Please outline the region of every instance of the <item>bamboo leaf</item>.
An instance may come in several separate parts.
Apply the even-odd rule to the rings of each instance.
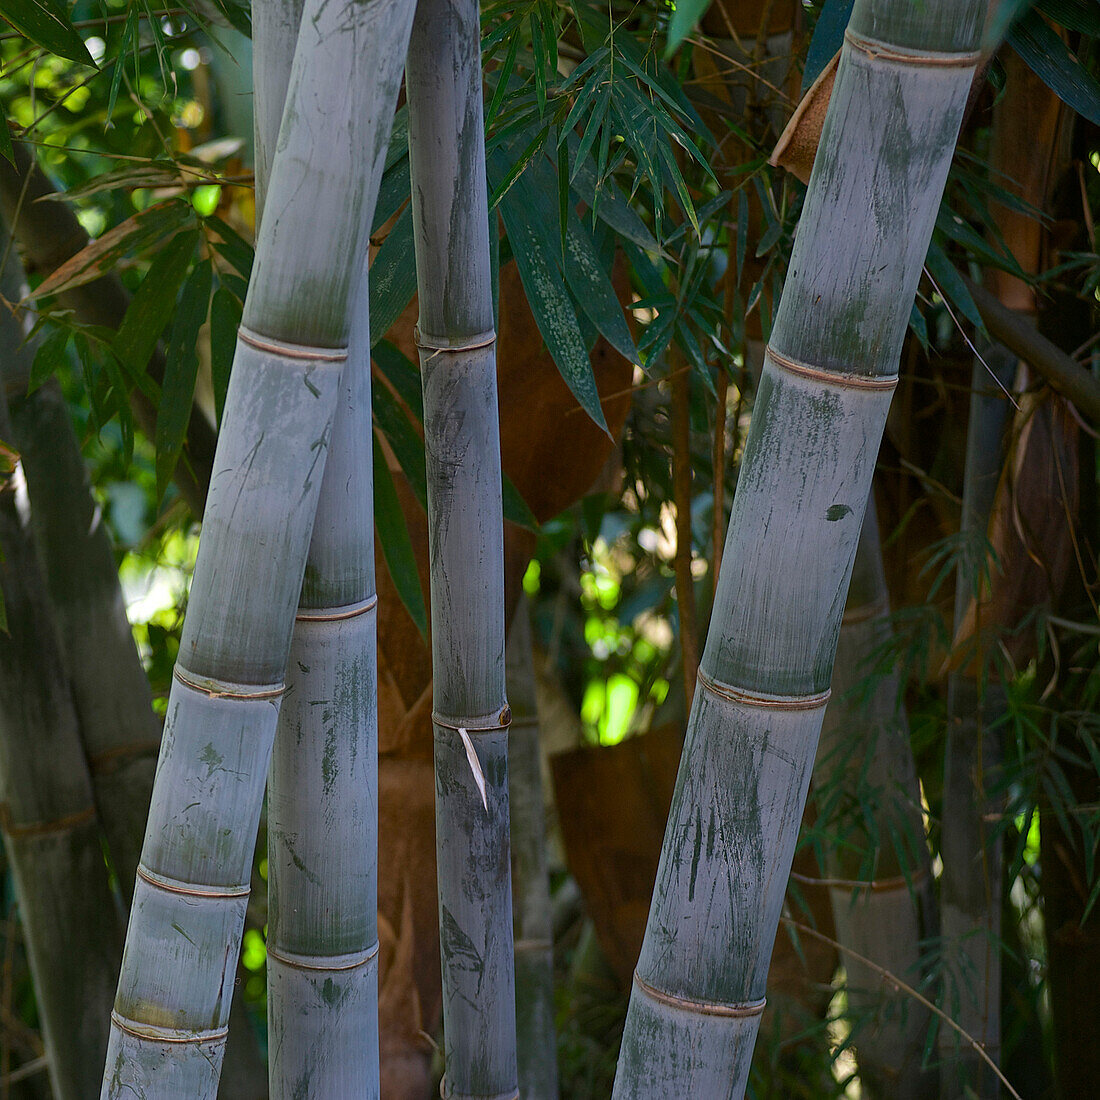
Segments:
[[[423,423],[423,395],[419,369],[396,346],[385,339],[381,339],[372,349],[372,357],[374,364],[413,413],[419,423]]]
[[[172,308],[191,261],[199,236],[198,231],[190,231],[173,238],[156,257],[131,300],[114,341],[114,349],[120,360],[134,376],[143,374],[161,333],[171,316]]]
[[[564,380],[582,407],[603,430],[607,430],[591,365],[572,302],[557,266],[547,252],[525,204],[511,191],[501,204],[501,212],[523,286],[540,332]]]
[[[984,338],[990,338],[985,323],[968,289],[954,266],[940,245],[934,241],[930,245],[926,258],[927,270],[943,295],[970,321]]]
[[[194,221],[194,211],[190,204],[176,200],[169,200],[140,212],[92,241],[48,276],[35,290],[35,296],[39,298],[64,292],[97,279],[114,267],[125,254],[159,238],[163,238]]]
[[[422,507],[427,511],[426,468],[424,442],[390,392],[383,386],[373,387],[373,415],[376,428],[381,431],[390,445],[413,492]]]
[[[56,0],[5,0],[3,15],[5,19],[22,34],[49,52],[72,61],[95,68],[95,63],[83,41],[72,25],[65,7]]]
[[[0,111],[0,154],[11,163],[14,168],[15,163],[10,130],[6,116]]]
[[[374,347],[397,320],[416,292],[415,254],[413,244],[412,212],[411,205],[402,213],[382,244],[370,268],[369,286],[371,346]]]
[[[427,614],[411,541],[392,478],[379,444],[374,440],[375,520],[378,537],[391,578],[403,604],[413,620],[423,639],[427,640]]]
[[[505,520],[530,531],[538,532],[540,524],[515,485],[507,474],[502,473],[502,493],[503,515]]]
[[[372,234],[378,232],[391,218],[395,216],[408,201],[411,193],[411,185],[409,173],[409,161],[406,157],[397,162],[383,177],[380,187],[371,230]]]
[[[736,252],[736,270],[739,281],[740,280],[747,248],[749,224],[750,217],[748,199],[743,189],[738,192],[738,206]]]
[[[694,29],[711,4],[712,0],[677,0],[669,22],[667,46],[665,52],[665,59],[669,58]]]
[[[254,248],[225,222],[214,214],[205,219],[206,224],[213,227],[217,235],[211,242],[213,246],[246,280],[250,277],[254,258]]]
[[[28,389],[28,393],[32,393],[60,371],[67,364],[67,349],[71,333],[65,328],[58,328],[45,340],[40,345],[35,354],[30,373]]]
[[[1010,28],[1007,39],[1024,61],[1059,98],[1085,118],[1095,124],[1100,124],[1100,83],[1082,64],[1053,29],[1034,11],[1029,11]]]
[[[210,304],[213,275],[212,262],[207,259],[195,266],[185,283],[175,317],[165,356],[165,369],[155,432],[157,500],[161,501],[180,459],[192,408],[198,368],[197,343],[200,329],[206,319]]]
[[[1035,6],[1041,11],[1048,15],[1057,23],[1071,31],[1078,31],[1093,37],[1100,35],[1100,7],[1092,0],[1038,0]]]
[[[237,329],[241,321],[242,309],[239,300],[223,285],[213,295],[210,314],[211,369],[216,421],[220,427],[235,351]]]
[[[855,0],[825,0],[819,15],[808,49],[801,90],[804,94],[843,45],[844,34],[851,16]]]

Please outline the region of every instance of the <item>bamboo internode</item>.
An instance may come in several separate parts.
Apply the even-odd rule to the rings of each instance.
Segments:
[[[756,399],[700,670],[700,682],[736,686],[732,692],[696,691],[641,955],[615,1083],[616,1100],[743,1096],[760,1017],[698,1013],[681,1004],[755,1005],[761,998],[819,735],[856,547],[881,434],[898,372],[898,359],[971,81],[985,4],[952,0],[857,0],[849,27],[860,43],[883,43],[871,51],[845,43]],[[802,709],[754,705],[755,698],[816,700]],[[943,54],[950,64],[926,64],[932,54]],[[646,995],[644,987],[660,990],[667,1000]]]

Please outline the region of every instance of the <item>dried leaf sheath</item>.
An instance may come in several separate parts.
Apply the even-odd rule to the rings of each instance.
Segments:
[[[103,1092],[104,1097],[213,1097],[216,1091],[259,810],[278,712],[290,643],[344,364],[350,304],[366,242],[360,209],[380,128],[372,103],[362,101],[346,74],[380,70],[394,3],[318,0],[307,5],[257,248],[257,258],[238,344],[172,694],[118,992]]]
[[[502,504],[479,42],[479,10],[475,0],[420,0],[406,62],[414,231],[420,312],[418,334],[422,377],[428,494],[436,786],[437,864],[442,962],[446,1097],[514,1097],[517,1087],[508,820],[507,729],[510,716],[505,698]],[[484,781],[484,798],[460,733],[463,728],[472,742]]]
[[[716,599],[628,1017],[614,1094],[619,1100],[699,1096],[742,1097],[763,1003],[767,968],[817,742],[853,558],[904,333],[971,80],[984,4],[951,0],[859,0],[855,8],[758,394],[733,510]]]

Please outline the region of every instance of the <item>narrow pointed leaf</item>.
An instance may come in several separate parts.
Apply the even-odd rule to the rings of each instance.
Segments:
[[[1095,124],[1100,124],[1100,84],[1056,33],[1036,11],[1029,11],[1008,31],[1008,41],[1024,61],[1059,98],[1085,118]]]
[[[226,287],[219,287],[212,299],[210,316],[211,368],[216,420],[220,427],[236,342],[236,332],[241,321],[242,309],[239,301]]]
[[[211,262],[205,259],[193,269],[184,286],[174,321],[165,356],[165,370],[156,426],[156,464],[157,500],[162,500],[180,458],[192,409],[198,367],[197,340],[209,309],[213,275]]]
[[[427,615],[412,545],[395,487],[383,453],[375,440],[374,449],[375,504],[375,519],[378,538],[392,580],[402,602],[423,638],[427,640]]]
[[[370,268],[370,314],[371,342],[372,348],[393,325],[412,298],[416,290],[416,277],[412,230],[412,210],[409,206],[400,216],[380,248]]]
[[[96,65],[83,41],[72,25],[65,6],[58,0],[6,0],[3,14],[5,19],[22,34],[48,51],[66,59],[93,67]]]
[[[842,46],[845,32],[854,6],[854,0],[825,0],[818,17],[807,55],[801,90],[803,94],[811,86]]]

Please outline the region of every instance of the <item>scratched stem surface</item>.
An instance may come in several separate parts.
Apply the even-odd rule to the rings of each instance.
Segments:
[[[269,925],[267,946],[270,1095],[275,1100],[317,1096],[369,1100],[379,1096],[377,913],[377,759],[376,592],[374,567],[371,392],[366,274],[353,298],[354,317],[291,647],[286,693],[277,730],[268,787]],[[412,0],[391,3],[383,65],[369,76],[370,105],[385,140],[371,147],[385,151],[396,102],[413,11]],[[261,99],[284,95],[287,77],[278,78],[297,37],[297,24],[283,3],[274,3],[255,25],[258,49],[272,61]],[[261,130],[276,115],[275,104],[257,102],[257,150],[273,145],[274,136]],[[370,226],[383,159],[369,165],[370,181],[361,215]],[[257,173],[260,197],[266,176]]]
[[[767,970],[819,734],[854,554],[904,334],[974,70],[985,4],[977,0],[857,0],[754,407],[713,612],[628,1015],[614,1093],[616,1100],[681,1097],[741,1098],[765,996]]]
[[[102,1095],[108,1098],[214,1097],[218,1083],[262,795],[282,693],[291,637],[346,354],[351,303],[366,245],[361,207],[369,188],[370,166],[386,142],[371,105],[359,96],[385,61],[385,28],[392,20],[392,3],[380,0],[310,0],[305,7],[226,404],[166,725],[116,1001]]]
[[[507,705],[505,695],[502,503],[492,295],[482,109],[479,14],[477,0],[420,0],[407,60],[410,159],[419,307],[418,337],[423,387],[428,504],[434,708],[437,855],[445,1060],[445,1097],[506,1098],[517,1090],[512,924],[508,832]]]

